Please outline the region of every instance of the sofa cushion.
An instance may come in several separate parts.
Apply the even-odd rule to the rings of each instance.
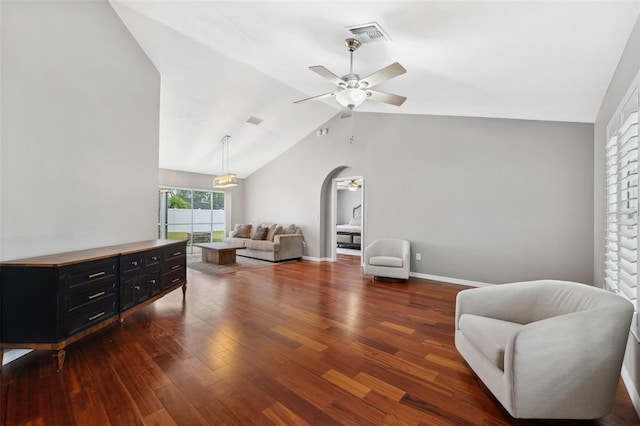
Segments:
[[[275,243],[271,241],[261,240],[256,240],[252,239],[250,240],[246,240],[245,245],[246,248],[255,250],[272,251],[276,252],[280,250],[280,245]]]
[[[462,333],[490,362],[501,370],[504,370],[504,354],[506,346],[509,340],[517,330],[524,326],[523,324],[469,314],[462,314],[459,320],[459,328]]]
[[[268,232],[268,227],[258,226],[252,238],[252,240],[265,240],[267,236]]]
[[[273,241],[275,236],[282,232],[282,226],[277,224],[272,224],[268,229],[268,234],[267,232],[266,240],[271,241]]]
[[[236,230],[235,228],[236,234],[235,238],[250,238],[250,236],[252,225],[250,224],[238,224],[240,225],[236,225]]]
[[[245,242],[250,240],[242,238],[228,237],[223,239],[224,243],[231,244],[235,246],[243,247],[245,246]]]
[[[402,258],[395,257],[389,256],[374,256],[369,259],[369,265],[375,266],[394,267],[403,268],[403,262]]]

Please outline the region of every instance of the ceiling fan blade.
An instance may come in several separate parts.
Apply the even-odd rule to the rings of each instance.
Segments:
[[[336,85],[336,86],[343,87],[347,84],[342,79],[329,70],[323,66],[312,66],[308,68],[315,72],[319,75]]]
[[[306,102],[308,101],[321,99],[330,97],[335,96],[336,92],[329,92],[331,93],[326,93],[324,94],[311,97],[296,101],[293,103],[296,104]]]
[[[379,102],[382,102],[398,106],[402,105],[407,98],[406,97],[373,90],[367,90],[368,94],[368,98],[367,99]]]
[[[350,118],[352,115],[352,108],[346,107],[345,107],[341,110],[340,115],[340,119]]]
[[[406,73],[406,69],[401,65],[397,62],[396,62],[382,69],[377,71],[370,75],[360,80],[360,85],[366,84],[365,88],[370,88],[383,82],[390,79]]]

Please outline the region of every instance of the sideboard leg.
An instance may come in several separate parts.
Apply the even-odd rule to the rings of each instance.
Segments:
[[[52,356],[56,365],[57,370],[59,373],[62,369],[64,364],[66,353],[65,349],[61,349],[53,352]]]
[[[182,287],[183,297],[183,299],[186,295],[187,286],[185,283]]]
[[[5,348],[0,347],[0,370],[2,370],[3,361],[4,349]]]

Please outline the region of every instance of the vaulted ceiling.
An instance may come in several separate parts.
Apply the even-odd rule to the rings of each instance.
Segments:
[[[393,40],[365,44],[354,53],[354,72],[364,76],[397,61],[407,69],[407,73],[379,85],[376,89],[405,96],[409,99],[400,107],[367,101],[356,111],[582,122],[593,122],[640,10],[640,1],[223,1],[147,1],[111,0],[111,5],[161,74],[160,168],[215,174],[221,173],[223,135],[230,135],[229,167],[242,178],[249,175],[310,134],[341,110],[335,98],[293,105],[296,100],[332,91],[335,86],[308,70],[308,66],[323,65],[339,76],[349,73],[349,56],[343,40],[351,35],[344,27],[377,21]],[[251,116],[263,120],[258,126],[246,122]]]

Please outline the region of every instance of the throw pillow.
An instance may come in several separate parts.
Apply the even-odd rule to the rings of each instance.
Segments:
[[[266,239],[270,241],[274,241],[274,237],[282,232],[282,226],[280,225],[274,224],[269,227],[268,232]]]
[[[255,240],[265,240],[267,236],[269,229],[265,227],[259,226],[258,226],[252,239]]]
[[[249,224],[240,224],[242,225],[238,225],[236,237],[239,238],[250,238],[251,225]]]
[[[289,224],[287,225],[283,225],[282,234],[293,234],[296,232],[296,228],[294,224]]]

